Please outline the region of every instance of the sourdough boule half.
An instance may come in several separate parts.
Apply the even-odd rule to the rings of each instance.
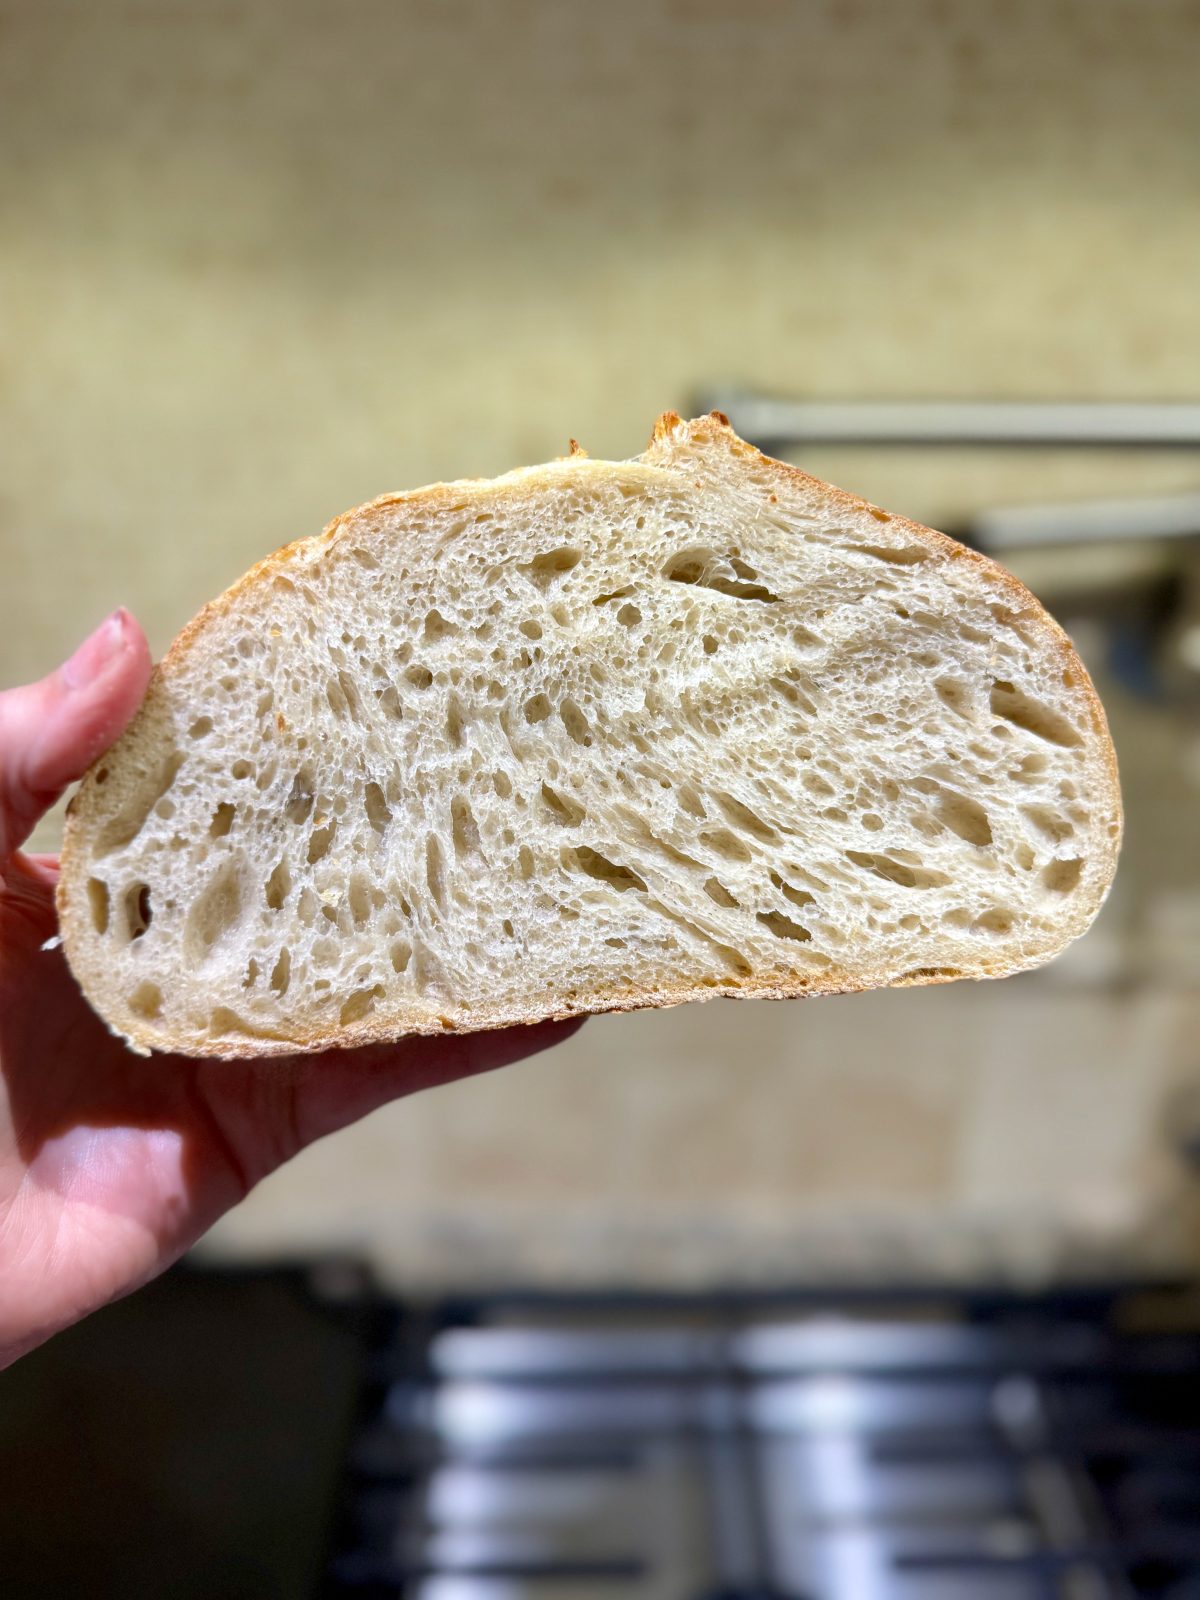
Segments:
[[[92,1006],[132,1047],[210,1056],[262,1055],[725,996],[778,998],[1009,974],[1045,962],[1090,925],[1114,874],[1122,823],[1115,758],[1098,698],[1068,638],[1019,582],[981,555],[760,454],[715,414],[689,423],[665,414],[644,455],[618,463],[573,455],[538,467],[381,497],[266,559],[196,617],[169,650],[130,729],[86,775],[70,807],[58,894],[65,953]]]

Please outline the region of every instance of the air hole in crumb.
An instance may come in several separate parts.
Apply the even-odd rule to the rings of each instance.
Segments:
[[[222,802],[217,807],[210,822],[209,831],[211,837],[217,838],[227,836],[232,828],[236,813],[236,808],[232,803]]]
[[[560,709],[560,716],[568,736],[577,744],[590,747],[592,741],[588,719],[578,705],[571,698],[563,699]]]
[[[736,557],[723,557],[711,548],[697,547],[680,552],[671,558],[664,569],[664,576],[670,581],[707,588],[732,598],[772,603],[779,598],[761,583],[747,580],[758,578],[756,571]]]
[[[634,627],[642,621],[642,614],[639,608],[635,605],[627,603],[621,606],[617,613],[617,622],[628,628]]]
[[[285,946],[280,952],[272,970],[269,982],[270,989],[281,997],[286,993],[290,983],[291,963],[290,950]]]
[[[107,822],[96,837],[94,852],[97,856],[103,856],[132,842],[142,830],[153,808],[171,787],[184,763],[184,756],[178,752],[171,752],[154,771],[143,773],[137,787],[118,813]]]
[[[480,837],[477,822],[468,801],[462,795],[452,798],[451,807],[452,840],[456,854],[460,857],[480,852]]]
[[[847,850],[846,857],[855,865],[868,871],[879,878],[905,888],[923,889],[945,885],[951,879],[942,872],[910,865],[899,861],[888,855]]]
[[[107,782],[109,775],[109,770],[105,767],[101,767],[96,772],[94,781],[97,786],[101,786]]]
[[[969,719],[971,708],[971,693],[968,685],[958,680],[947,678],[941,678],[935,682],[935,689],[940,700],[956,714],[965,719]]]
[[[717,639],[709,634],[702,636],[702,642],[704,653],[708,655],[715,654],[719,647]]]
[[[291,889],[291,876],[287,861],[281,860],[272,871],[267,881],[265,895],[268,908],[274,911],[281,908]]]
[[[514,935],[514,926],[510,919],[506,918],[501,922],[502,930],[506,937],[512,938]]]
[[[239,863],[231,859],[221,865],[191,905],[187,920],[187,940],[201,957],[207,955],[237,922],[241,911],[242,884]]]
[[[756,913],[756,920],[761,923],[776,937],[793,940],[797,942],[811,942],[811,933],[799,924],[781,913],[773,911]]]
[[[340,683],[337,678],[331,678],[326,682],[325,689],[326,701],[336,717],[343,718],[349,714],[349,705]]]
[[[1004,680],[994,680],[990,697],[990,706],[993,714],[1021,729],[1049,742],[1064,747],[1077,747],[1081,741],[1078,731],[1067,719],[1055,710]]]
[[[310,837],[307,853],[308,864],[316,864],[327,855],[332,845],[337,826],[336,819],[331,819],[325,826],[314,829]]]
[[[242,780],[251,776],[254,770],[253,764],[249,761],[244,759],[239,759],[232,764],[231,773],[235,779]]]
[[[379,705],[388,715],[397,720],[401,720],[403,716],[403,708],[395,685],[389,683],[383,688],[374,690]]]
[[[376,781],[368,781],[364,788],[364,808],[370,825],[377,835],[382,835],[392,819],[392,812],[388,806],[381,786]]]
[[[456,748],[460,747],[462,743],[465,720],[463,708],[456,694],[452,693],[448,696],[446,716],[446,729],[448,738],[452,746]]]
[[[732,947],[718,944],[714,946],[715,952],[738,978],[744,978],[750,976],[753,969],[751,965],[740,952]],[[734,979],[723,979],[720,985],[736,988],[741,987]]]
[[[1021,807],[1022,812],[1038,832],[1052,843],[1058,844],[1070,837],[1074,831],[1072,823],[1064,816],[1049,806],[1032,804]]]
[[[824,647],[825,641],[818,635],[802,625],[797,625],[792,632],[792,640],[798,650],[804,653],[810,653]]]
[[[242,982],[242,989],[250,989],[257,981],[259,974],[259,968],[257,960],[251,956],[247,964],[246,974]]]
[[[433,682],[433,674],[428,668],[419,663],[414,663],[407,668],[404,675],[407,682],[418,690],[427,690]]]
[[[864,813],[861,818],[861,824],[867,830],[873,832],[877,832],[882,830],[884,826],[884,821],[877,813]]]
[[[140,939],[150,926],[152,919],[151,895],[149,886],[143,883],[135,883],[126,890],[123,898],[127,933],[131,940]]]
[[[842,550],[863,555],[887,564],[906,566],[920,564],[930,559],[930,551],[923,546],[911,545],[888,546],[869,544],[852,543],[840,546]]]
[[[770,876],[773,884],[783,895],[790,902],[798,907],[804,907],[815,904],[815,898],[809,891],[796,888],[787,882],[777,873],[772,872]]]
[[[107,932],[109,924],[109,892],[107,884],[98,878],[90,877],[87,881],[86,890],[89,909],[94,929],[101,936]]]
[[[525,702],[523,710],[526,721],[531,724],[536,724],[545,720],[550,716],[552,708],[549,698],[544,694],[537,694]]]
[[[800,675],[794,672],[789,672],[780,676],[769,678],[768,683],[786,702],[809,717],[816,716],[818,707],[802,685]]]
[[[573,569],[582,558],[582,551],[571,547],[563,546],[538,555],[523,569],[538,587],[546,588],[565,573]]]
[[[145,1020],[153,1021],[161,1017],[163,998],[159,986],[146,980],[137,986],[129,998],[129,1009],[137,1016]]]
[[[939,819],[948,829],[966,842],[979,847],[989,846],[994,841],[987,810],[975,800],[951,790],[944,790],[938,809]]]
[[[739,904],[734,897],[714,875],[708,878],[704,885],[705,893],[718,905],[725,908],[736,908]]]
[[[543,631],[539,623],[531,619],[527,619],[519,624],[519,631],[526,637],[535,641],[541,639],[543,635]]]
[[[382,996],[384,992],[382,985],[377,984],[369,988],[365,988],[355,992],[343,1003],[339,1013],[339,1023],[344,1026],[363,1019],[373,1010],[376,999]]]
[[[189,737],[196,739],[204,737],[212,731],[214,725],[212,717],[206,716],[201,716],[192,723],[188,730]]]
[[[362,873],[356,872],[350,875],[347,893],[347,902],[354,925],[361,929],[368,921],[371,913],[370,890],[368,881]]]
[[[578,866],[588,876],[603,882],[621,893],[631,889],[645,891],[646,885],[643,879],[629,868],[613,862],[588,846],[580,846],[573,853]]]
[[[409,965],[412,953],[411,947],[406,941],[396,941],[390,946],[389,957],[393,970],[398,974],[404,973]]]
[[[284,815],[291,822],[298,825],[306,821],[313,807],[314,797],[310,787],[311,779],[307,771],[297,774],[293,781],[284,809]]]
[[[972,931],[984,932],[999,935],[1005,935],[1011,931],[1014,920],[1013,914],[1008,908],[996,907],[981,914],[971,925]]]
[[[727,819],[734,827],[744,830],[760,841],[766,843],[774,843],[778,837],[775,829],[761,818],[749,807],[734,797],[715,792],[714,797]]]
[[[1046,889],[1054,893],[1065,894],[1072,892],[1077,886],[1080,880],[1083,863],[1081,858],[1056,859],[1048,864],[1042,873],[1042,882]]]
[[[726,829],[717,829],[700,834],[700,842],[706,845],[728,860],[740,862],[745,862],[751,860],[751,852],[747,845],[737,835]]]
[[[493,774],[493,786],[497,795],[502,799],[510,799],[512,792],[512,785],[510,780],[504,772],[498,771]]]
[[[446,637],[457,634],[458,630],[457,626],[446,618],[435,608],[428,613],[425,619],[423,633],[427,642],[436,642]]]
[[[541,798],[558,821],[566,826],[573,827],[578,825],[586,815],[586,808],[572,799],[562,795],[543,782],[541,786]]]
[[[534,871],[534,859],[532,851],[527,845],[522,845],[519,850],[518,859],[520,876],[524,881],[532,878]]]
[[[426,846],[426,875],[428,886],[436,908],[440,911],[444,911],[444,875],[442,854],[440,844],[435,835],[428,835]]]

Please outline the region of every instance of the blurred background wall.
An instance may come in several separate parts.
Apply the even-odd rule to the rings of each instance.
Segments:
[[[640,451],[656,414],[723,384],[810,398],[1191,399],[1200,385],[1200,8],[1191,0],[666,0],[589,6],[541,0],[356,0],[355,4],[0,0],[0,682],[41,674],[116,603],[136,610],[158,654],[198,606],[266,552],[373,494],[444,476],[486,474],[562,452],[573,434],[598,456]],[[1200,733],[1193,705],[1159,705],[1110,675],[1107,635],[1069,612],[1112,713],[1129,803],[1129,841],[1118,889],[1095,931],[1051,972],[1002,984],[598,1020],[554,1055],[389,1110],[299,1159],[221,1227],[213,1252],[361,1248],[407,1286],[515,1278],[667,1282],[914,1272],[1057,1274],[1194,1261],[1199,1240],[1188,1174],[1200,1017],[1193,980],[1200,937]],[[972,505],[1199,487],[1196,454],[821,452],[803,463],[903,512],[952,525]],[[1027,574],[1053,606],[1073,585],[1040,572]]]

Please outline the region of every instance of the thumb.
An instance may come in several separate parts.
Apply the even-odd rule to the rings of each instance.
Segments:
[[[86,639],[64,665],[37,683],[0,692],[0,865],[7,861],[68,784],[81,776],[94,759],[121,734],[142,700],[153,663],[142,629],[127,611],[119,608]]]

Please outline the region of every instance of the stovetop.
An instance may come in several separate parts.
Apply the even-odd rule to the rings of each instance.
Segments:
[[[1133,1294],[1046,1299],[905,1295],[661,1301],[503,1296],[390,1317],[378,1342],[350,1455],[345,1504],[326,1592],[339,1600],[402,1595],[424,1600],[887,1600],[1200,1600],[1200,1335],[1167,1331]]]

